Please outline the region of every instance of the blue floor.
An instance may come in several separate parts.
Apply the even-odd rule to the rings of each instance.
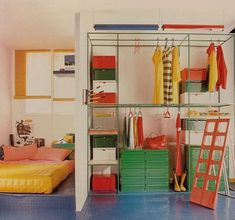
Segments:
[[[190,193],[164,193],[166,194],[144,195],[130,195],[108,196],[91,196],[88,198],[84,208],[81,212],[76,214],[76,219],[87,220],[87,219],[102,220],[126,220],[124,219],[133,220],[137,220],[139,219],[144,220],[159,219],[161,220],[168,219],[185,220],[183,219],[202,220],[220,220],[235,219],[235,199],[233,199],[220,195],[219,196],[217,208],[213,210],[208,209],[189,202]]]
[[[218,204],[216,210],[211,210],[189,202],[190,193],[180,193],[168,192],[170,193],[152,194],[140,194],[112,196],[89,196],[81,212],[75,212],[74,207],[74,197],[62,196],[54,196],[50,197],[44,196],[20,196],[0,195],[0,220],[90,220],[117,220],[137,220],[139,219],[144,220],[158,219],[162,220],[167,219],[185,220],[183,219],[198,220],[220,220],[235,219],[235,200],[221,195],[219,195]]]

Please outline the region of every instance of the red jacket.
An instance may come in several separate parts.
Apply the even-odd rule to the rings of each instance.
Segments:
[[[218,80],[216,86],[216,90],[218,91],[220,86],[224,89],[226,89],[227,79],[227,69],[224,58],[222,46],[220,44],[217,48],[217,58],[218,74]]]

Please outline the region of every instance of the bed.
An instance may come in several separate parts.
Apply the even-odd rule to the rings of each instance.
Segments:
[[[45,160],[39,157],[39,159],[36,158],[16,160],[0,160],[0,192],[19,193],[43,193],[47,194],[52,193],[54,189],[74,171],[74,160],[48,160],[49,157],[43,156],[46,158]],[[47,149],[47,154],[49,156],[48,151]]]

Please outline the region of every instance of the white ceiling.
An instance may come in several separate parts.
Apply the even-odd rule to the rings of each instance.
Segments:
[[[171,8],[175,10],[175,14],[177,15],[177,11],[180,10],[179,15],[183,10],[185,11],[190,10],[195,12],[203,10],[204,11],[204,15],[208,13],[208,17],[213,16],[230,28],[235,26],[235,0],[199,0],[195,1],[181,0],[176,1],[164,0],[145,0],[147,1],[139,0],[64,0],[0,0],[0,42],[10,48],[17,49],[23,49],[58,48],[74,48],[75,35],[75,13],[81,10],[120,10],[129,9],[133,10],[152,9],[156,8],[156,13],[159,8],[164,9]],[[190,13],[186,13],[186,16],[190,16]],[[185,23],[187,23],[187,17],[185,17]],[[199,12],[197,16],[201,16]]]

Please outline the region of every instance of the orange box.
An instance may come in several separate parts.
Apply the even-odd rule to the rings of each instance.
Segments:
[[[207,69],[205,68],[184,68],[181,72],[181,77],[182,81],[190,80],[193,81],[205,81],[207,78]]]
[[[114,69],[116,64],[115,61],[115,56],[93,56],[92,59],[92,68],[95,69]]]

